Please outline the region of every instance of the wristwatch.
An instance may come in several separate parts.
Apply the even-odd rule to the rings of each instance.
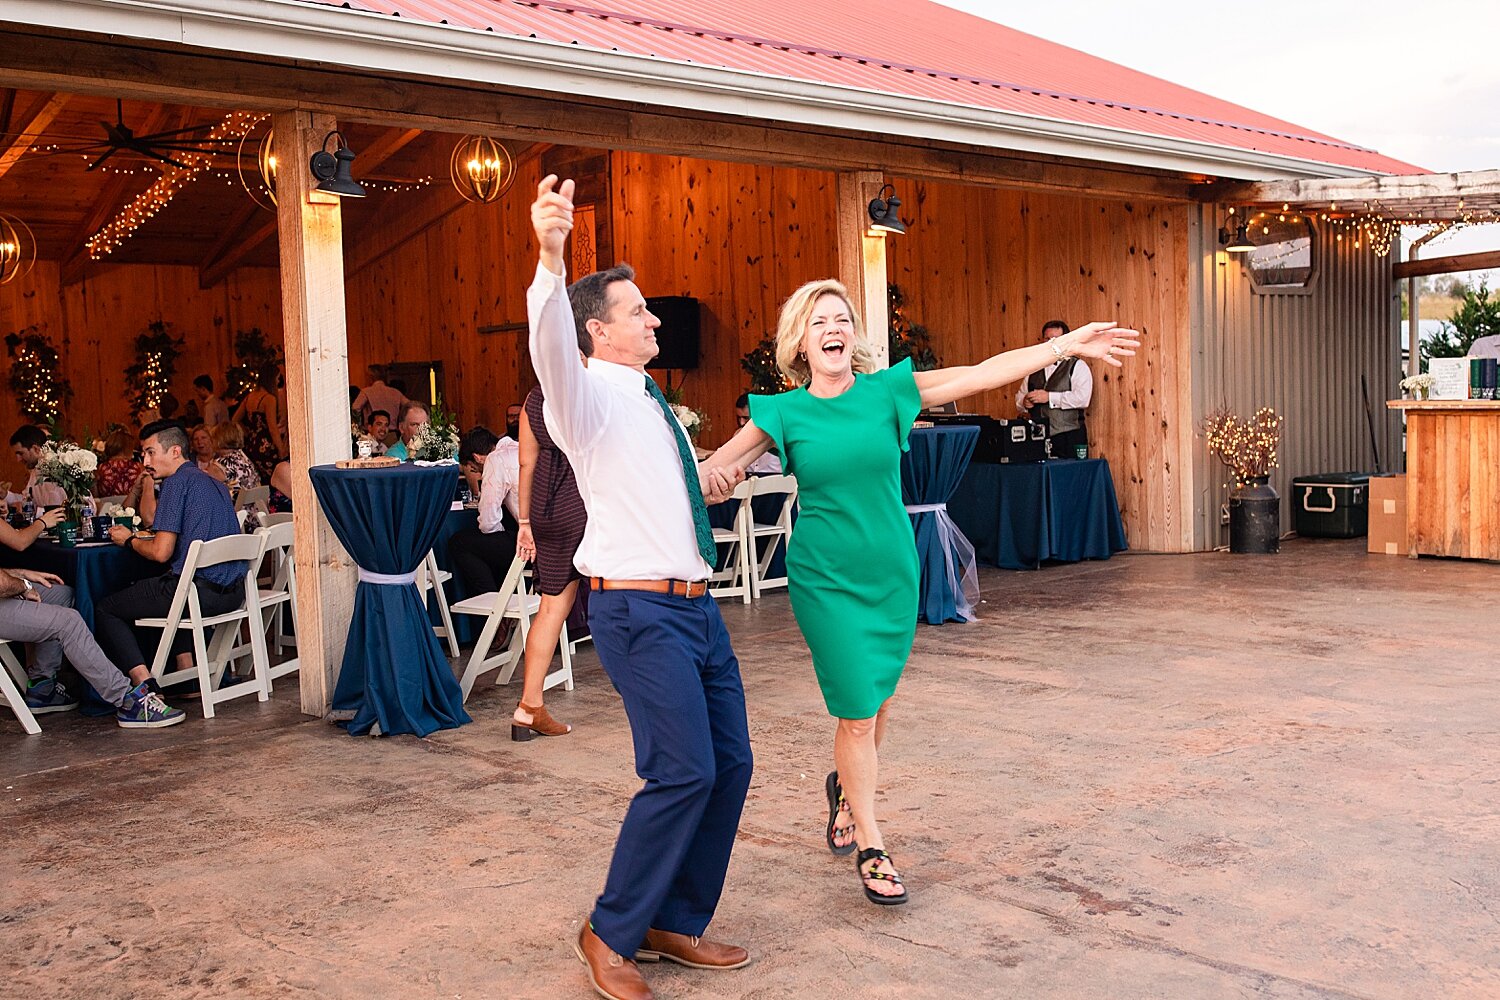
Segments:
[[[21,582],[22,582],[26,593],[32,593],[35,589],[32,584],[28,579],[22,578]]]

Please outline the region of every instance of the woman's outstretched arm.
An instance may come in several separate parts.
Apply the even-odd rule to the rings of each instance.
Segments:
[[[975,365],[916,372],[914,376],[924,407],[936,406],[998,388],[1044,368],[1059,358],[1052,345],[1065,356],[1097,359],[1116,367],[1122,366],[1122,358],[1134,355],[1139,343],[1137,331],[1117,327],[1111,322],[1095,322],[1055,338],[1048,342],[1001,353]]]

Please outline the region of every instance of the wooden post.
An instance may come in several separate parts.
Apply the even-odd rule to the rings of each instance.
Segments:
[[[839,276],[862,315],[866,336],[874,349],[877,367],[884,368],[889,365],[889,299],[885,236],[869,234],[868,204],[879,195],[885,177],[879,172],[860,171],[838,173],[836,199]]]
[[[290,110],[273,115],[274,140],[282,167],[278,173],[278,225],[285,338],[288,434],[295,524],[295,553],[302,711],[320,717],[329,711],[335,679],[343,657],[356,582],[354,566],[333,533],[314,495],[308,468],[351,456],[351,441],[348,399],[348,362],[340,204],[336,197],[315,191],[316,182],[307,166],[310,158],[337,124],[331,116]]]

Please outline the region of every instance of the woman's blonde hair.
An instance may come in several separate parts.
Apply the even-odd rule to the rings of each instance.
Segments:
[[[235,450],[242,449],[244,445],[244,439],[243,430],[239,424],[231,421],[217,424],[210,429],[209,433],[216,450]]]
[[[863,323],[844,285],[832,278],[808,282],[793,292],[783,305],[779,317],[776,338],[776,362],[781,371],[794,386],[805,385],[810,379],[810,366],[801,352],[802,342],[813,311],[819,299],[826,295],[834,295],[842,300],[849,312],[854,330],[854,338],[851,347],[852,367],[855,372],[866,373],[875,371],[874,353],[864,334]]]

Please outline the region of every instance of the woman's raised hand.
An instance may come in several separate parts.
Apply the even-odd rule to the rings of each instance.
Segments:
[[[1116,326],[1112,321],[1089,323],[1058,339],[1068,341],[1065,352],[1073,356],[1103,360],[1107,364],[1116,367],[1122,367],[1121,358],[1134,356],[1140,344],[1138,331]]]

